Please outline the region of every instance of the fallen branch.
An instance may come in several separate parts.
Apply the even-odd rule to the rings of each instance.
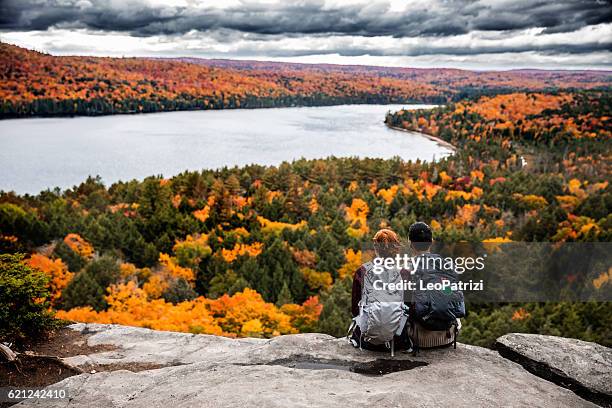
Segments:
[[[45,355],[28,352],[22,355],[22,356],[35,359],[52,361],[65,368],[66,369],[74,371],[80,374],[84,373],[85,371],[78,367],[68,364],[60,358],[55,356]]]
[[[16,360],[18,355],[14,352],[7,346],[1,343],[0,344],[0,353],[4,358],[7,361],[12,362]]]

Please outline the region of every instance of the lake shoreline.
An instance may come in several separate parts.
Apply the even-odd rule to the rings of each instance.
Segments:
[[[450,143],[440,138],[424,132],[420,131],[406,129],[390,125],[385,122],[385,124],[389,129],[405,132],[409,132],[416,133],[427,138],[427,139],[431,140],[435,142],[439,145],[446,148],[450,149],[454,154],[458,149]]]
[[[232,106],[205,108],[194,107],[177,109],[165,109],[149,111],[125,111],[103,112],[91,112],[87,114],[71,113],[41,113],[25,115],[19,114],[0,114],[0,121],[23,119],[82,118],[116,116],[134,116],[164,113],[185,112],[210,111],[260,110],[295,108],[317,108],[341,106],[384,105],[437,105],[437,103],[411,100],[406,100],[397,102],[391,101],[377,103],[354,101],[305,104],[285,104],[266,106]]]

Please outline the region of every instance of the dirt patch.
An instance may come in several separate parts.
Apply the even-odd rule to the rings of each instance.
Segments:
[[[45,337],[21,344],[16,350],[18,354],[18,360],[14,362],[0,362],[0,387],[21,387],[25,388],[44,387],[58,382],[68,377],[83,373],[80,369],[71,367],[61,361],[62,358],[80,355],[87,355],[107,351],[117,350],[117,346],[107,345],[88,346],[87,339],[92,334],[86,334],[64,327],[60,327],[49,332]],[[131,371],[140,371],[160,367],[146,367],[142,364],[136,364],[132,367],[114,367],[120,364],[113,365],[92,367],[91,370],[102,371],[111,371],[119,369],[127,369]],[[0,402],[0,408],[8,407],[14,403]]]
[[[62,327],[49,332],[45,339],[34,341],[21,347],[21,352],[26,352],[38,355],[54,356],[59,358],[70,357],[80,355],[86,355],[108,351],[118,350],[118,347],[111,345],[104,345],[88,346],[87,339],[92,335],[79,332],[66,327]]]
[[[14,362],[4,362],[0,363],[0,387],[40,387],[52,384],[74,375],[80,374],[80,371],[64,364],[60,360],[48,357],[20,355],[18,361]]]
[[[71,367],[62,362],[61,358],[79,355],[86,355],[101,352],[114,350],[118,348],[111,345],[88,346],[87,341],[90,334],[84,334],[66,327],[62,327],[49,332],[44,338],[20,345],[18,351],[18,360],[14,362],[1,362],[0,367],[0,387],[12,386],[33,387],[46,386],[57,382],[67,377],[81,373],[79,369]]]
[[[48,386],[69,377],[80,374],[80,371],[64,364],[58,359],[51,357],[32,356],[21,354],[16,362],[4,362],[0,363],[0,387],[31,388]],[[0,402],[0,408],[9,407],[17,402]]]

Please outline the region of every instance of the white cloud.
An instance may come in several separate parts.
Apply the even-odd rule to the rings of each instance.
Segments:
[[[246,33],[229,32],[222,35],[192,31],[182,35],[137,37],[124,33],[85,30],[51,29],[44,31],[14,32],[0,34],[0,40],[58,55],[135,56],[170,57],[184,56],[189,57],[251,59],[294,62],[375,65],[383,66],[450,67],[477,69],[493,69],[518,68],[609,69],[612,65],[612,53],[604,48],[582,53],[571,53],[561,51],[571,39],[574,47],[588,47],[612,39],[612,24],[602,24],[595,26],[588,26],[571,33],[542,34],[542,29],[529,29],[516,32],[510,36],[502,32],[482,32],[474,31],[467,34],[447,37],[431,37],[395,38],[388,36],[371,37],[353,36],[257,36]]]

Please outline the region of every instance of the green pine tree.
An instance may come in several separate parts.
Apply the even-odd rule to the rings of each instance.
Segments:
[[[322,299],[323,309],[320,316],[318,324],[318,331],[329,334],[333,336],[340,337],[346,335],[346,331],[350,324],[351,318],[351,297],[352,283],[351,279],[346,278],[338,281],[331,287],[329,291],[322,294]]]
[[[87,306],[91,306],[94,310],[99,311],[104,310],[107,306],[104,290],[94,278],[90,272],[85,270],[78,273],[67,286],[63,291],[59,303],[61,308],[65,310],[77,307]]]
[[[277,298],[277,300],[276,305],[279,307],[285,304],[292,303],[293,303],[293,300],[291,292],[288,287],[287,282],[284,282],[281,290]]]

